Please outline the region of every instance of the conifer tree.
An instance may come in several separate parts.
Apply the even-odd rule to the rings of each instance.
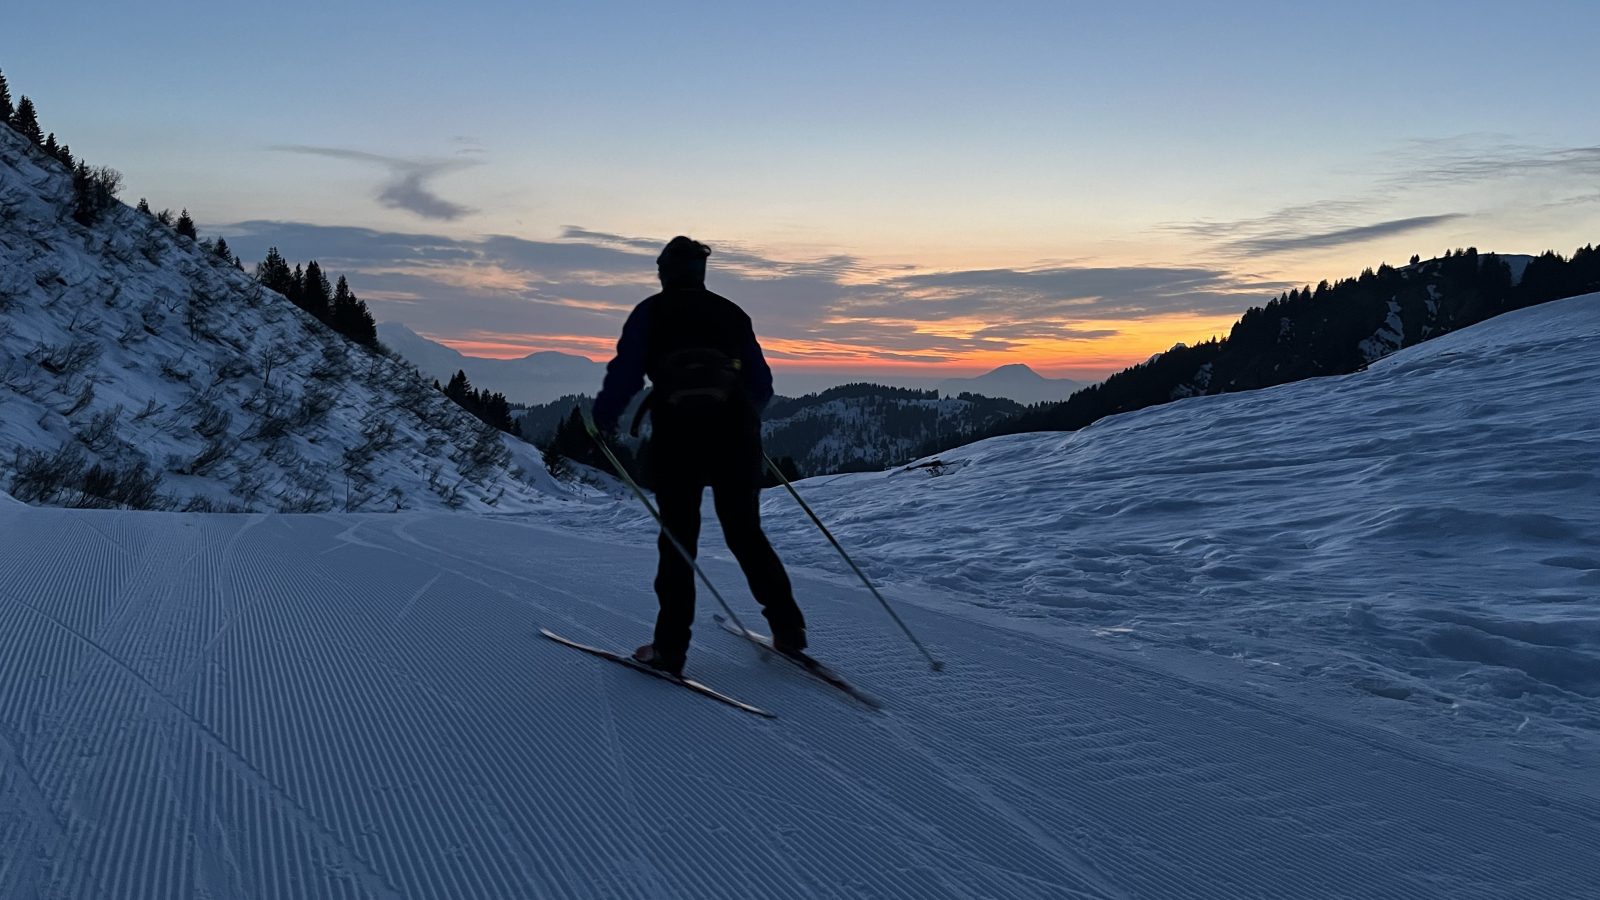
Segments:
[[[140,198],[136,207],[138,211],[149,215],[153,215],[152,211],[146,198]]]
[[[40,127],[33,102],[26,96],[22,96],[18,102],[15,110],[10,119],[11,127],[26,137],[36,145],[42,144],[44,136]]]
[[[185,207],[181,213],[175,225],[175,229],[178,234],[193,239],[198,239],[197,229],[194,222],[188,213]]]
[[[255,277],[258,282],[268,289],[287,296],[292,289],[293,275],[287,263],[279,253],[276,247],[270,247],[266,257],[256,266]]]
[[[296,263],[285,296],[297,306],[304,308],[303,300],[305,279],[302,267]]]
[[[337,331],[357,343],[366,346],[374,346],[377,342],[375,322],[366,306],[349,288],[346,278],[341,275],[338,280],[331,305],[331,325]]]
[[[307,264],[304,272],[301,293],[300,306],[324,322],[329,321],[330,315],[331,288],[318,263],[314,259]]]
[[[214,254],[224,261],[231,264],[235,262],[235,258],[227,244],[225,238],[219,237],[216,242],[213,248]]]
[[[15,111],[7,82],[4,75],[0,72],[0,123],[9,123]]]

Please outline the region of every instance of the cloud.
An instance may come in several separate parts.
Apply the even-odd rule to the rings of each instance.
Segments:
[[[1268,254],[1299,250],[1322,249],[1364,242],[1387,236],[1425,229],[1445,222],[1466,218],[1461,212],[1444,214],[1412,217],[1309,234],[1296,234],[1288,232],[1269,233],[1230,241],[1225,245],[1234,250],[1262,254]]]
[[[440,175],[477,164],[468,160],[404,159],[354,150],[296,145],[281,145],[270,148],[276,151],[348,160],[378,165],[389,169],[390,179],[380,190],[376,198],[379,203],[387,207],[407,210],[425,218],[449,221],[458,219],[474,211],[467,207],[445,200],[430,189],[427,182]]]
[[[1231,316],[1288,286],[1207,267],[1071,267],[914,272],[901,267],[872,267],[843,254],[804,260],[781,260],[747,247],[714,241],[708,286],[738,301],[759,323],[763,344],[783,359],[937,363],[1031,346],[1100,340],[1122,334],[1129,321],[1171,315]],[[466,335],[481,341],[494,334],[517,335],[519,346],[538,347],[531,336],[550,335],[550,349],[570,348],[575,335],[613,342],[629,309],[656,289],[654,258],[665,240],[628,237],[571,227],[551,241],[494,235],[471,239],[256,220],[220,229],[244,259],[259,259],[271,245],[295,262],[316,258],[326,270],[350,274],[353,286],[382,320],[399,320],[416,330],[443,336]]]
[[[1408,151],[1402,155],[1401,170],[1388,179],[1387,185],[1404,188],[1431,185],[1461,185],[1522,176],[1547,176],[1563,179],[1591,179],[1600,175],[1600,147],[1550,148],[1518,143],[1499,136],[1469,135],[1454,138],[1413,142]]]
[[[1215,268],[1130,266],[1126,267],[1056,267],[1036,269],[994,269],[912,274],[892,277],[881,284],[890,291],[871,302],[881,307],[915,308],[951,316],[977,316],[1000,320],[1038,320],[1048,316],[1076,319],[1125,319],[1177,313],[1216,314],[1242,310],[1252,300],[1278,289],[1277,282],[1263,282]]]
[[[1498,189],[1516,191],[1514,203],[1528,204],[1539,191],[1570,194],[1590,190],[1600,171],[1600,147],[1542,147],[1518,143],[1496,135],[1468,135],[1446,139],[1413,141],[1386,155],[1369,190],[1354,195],[1281,208],[1263,216],[1226,221],[1205,221],[1162,224],[1157,229],[1199,237],[1227,256],[1243,256],[1329,249],[1417,231],[1471,217],[1469,212],[1421,213],[1429,208],[1484,205],[1489,182],[1523,181]],[[1563,204],[1586,203],[1587,196],[1569,198]]]

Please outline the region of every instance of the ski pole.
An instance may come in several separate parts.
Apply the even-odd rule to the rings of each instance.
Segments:
[[[883,607],[915,646],[929,662],[931,670],[937,672],[943,669],[944,663],[934,657],[917,638],[870,581],[868,577],[853,560],[798,492],[789,480],[764,451],[763,459],[768,468],[775,474],[793,497],[832,544],[847,564],[851,567],[874,597]]]
[[[728,615],[730,621],[744,633],[745,628],[737,615],[710,581],[695,559],[670,531],[659,513],[642,490],[623,467],[601,437],[599,430],[589,415],[585,414],[583,418],[586,430],[616,471],[646,508],[672,545],[692,568]]]

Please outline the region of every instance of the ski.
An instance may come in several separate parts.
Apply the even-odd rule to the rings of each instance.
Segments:
[[[776,718],[775,714],[732,698],[696,681],[667,673],[642,664],[628,656],[582,644],[563,637],[541,628],[540,633],[550,640],[604,659],[613,661],[635,670],[681,686],[701,695],[741,710],[767,718]]]
[[[804,652],[787,653],[779,651],[774,647],[770,637],[748,630],[743,630],[721,615],[714,615],[714,619],[722,628],[755,644],[772,654],[785,660],[823,682],[839,690],[856,701],[873,710],[882,710],[882,705],[878,700],[853,686],[834,670]]]

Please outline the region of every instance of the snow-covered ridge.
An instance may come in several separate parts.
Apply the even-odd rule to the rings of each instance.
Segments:
[[[117,505],[152,508],[300,511],[423,508],[505,509],[538,502],[545,496],[514,475],[513,447],[434,390],[410,366],[354,345],[150,216],[119,203],[88,229],[72,220],[73,186],[70,173],[9,128],[0,125],[0,486],[24,501],[47,505]]]

